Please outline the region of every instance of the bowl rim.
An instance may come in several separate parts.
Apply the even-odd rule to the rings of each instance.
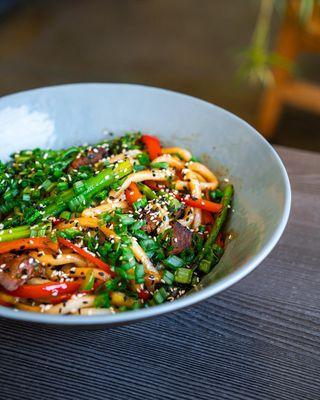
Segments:
[[[246,127],[250,135],[255,136],[271,153],[279,167],[284,183],[284,195],[285,199],[281,218],[272,236],[269,240],[260,250],[257,254],[243,264],[240,268],[209,286],[200,290],[171,302],[164,303],[153,307],[119,313],[89,316],[59,315],[52,315],[16,310],[2,306],[0,306],[0,317],[6,318],[18,321],[32,322],[58,326],[80,326],[103,325],[107,326],[123,324],[157,316],[184,308],[200,302],[222,291],[238,282],[256,268],[265,259],[275,246],[279,240],[285,228],[289,218],[291,206],[291,190],[289,178],[287,172],[281,159],[275,150],[263,136],[253,127],[248,123],[239,117],[223,108],[209,102],[190,95],[170,90],[146,85],[129,83],[86,82],[84,83],[72,83],[35,88],[10,94],[0,97],[0,106],[2,100],[21,95],[27,93],[31,94],[44,91],[62,89],[70,87],[75,88],[79,87],[95,88],[97,87],[135,89],[146,91],[162,93],[166,95],[171,95],[190,100],[211,109],[217,109],[224,114]]]

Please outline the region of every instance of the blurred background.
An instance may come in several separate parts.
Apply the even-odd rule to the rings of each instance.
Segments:
[[[184,92],[207,100],[228,109],[257,127],[271,142],[320,152],[320,21],[319,2],[310,0],[248,0],[244,1],[224,0],[13,0],[0,0],[0,96],[22,90],[42,86],[74,82],[125,82],[146,84]]]

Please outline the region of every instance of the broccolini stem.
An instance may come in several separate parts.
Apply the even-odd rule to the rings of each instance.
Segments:
[[[222,199],[221,203],[223,207],[221,211],[217,217],[215,221],[211,231],[203,248],[202,253],[200,257],[199,264],[199,269],[205,273],[209,272],[212,266],[214,259],[218,258],[213,249],[213,247],[218,235],[222,228],[227,216],[228,210],[230,206],[233,194],[233,185],[227,185],[224,190]]]
[[[0,243],[3,242],[19,239],[24,238],[28,238],[30,235],[30,227],[26,225],[23,226],[7,229],[0,231]]]

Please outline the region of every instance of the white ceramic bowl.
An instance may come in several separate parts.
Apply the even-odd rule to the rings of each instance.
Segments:
[[[110,325],[126,323],[176,310],[203,300],[233,285],[253,270],[268,255],[279,239],[288,220],[291,198],[290,185],[286,171],[276,152],[256,130],[236,116],[216,106],[189,96],[156,88],[125,84],[73,84],[37,89],[7,96],[0,98],[0,138],[1,142],[0,157],[5,161],[13,151],[26,148],[43,147],[61,148],[77,144],[94,143],[106,137],[107,131],[121,134],[127,131],[138,130],[159,136],[166,144],[182,146],[189,149],[223,177],[228,177],[235,187],[234,210],[229,222],[229,227],[235,234],[218,266],[202,280],[198,290],[174,301],[146,309],[102,316],[65,316],[31,313],[0,307],[0,316],[19,320],[59,325]]]

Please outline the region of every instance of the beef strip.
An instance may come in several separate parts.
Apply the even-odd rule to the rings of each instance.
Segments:
[[[177,209],[173,215],[174,218],[177,219],[181,218],[183,215],[185,211],[185,205],[182,203],[181,202],[181,206],[178,210]]]
[[[140,218],[146,222],[146,226],[145,224],[141,229],[142,230],[149,234],[153,232],[157,229],[161,222],[160,218],[158,217],[156,213],[150,213],[150,211],[143,210]]]
[[[27,255],[5,254],[0,255],[0,285],[4,288],[9,291],[15,290],[22,285],[29,279],[40,274],[39,266],[38,262],[33,258]]]
[[[171,254],[178,254],[182,252],[184,250],[191,247],[192,243],[192,236],[193,234],[189,229],[178,222],[174,222],[172,223],[173,233],[172,240],[171,245],[172,243],[173,248],[170,253]]]
[[[153,232],[158,228],[162,221],[156,211],[149,208],[143,209],[140,215],[140,218],[146,222],[146,226],[145,224],[141,229],[149,234]],[[183,203],[179,209],[174,211],[173,216],[175,219],[180,218],[183,214],[185,209],[185,205],[184,207]]]
[[[69,167],[72,169],[78,169],[82,166],[93,165],[95,164],[108,155],[108,150],[102,147],[98,147],[88,151],[87,154],[73,160]]]

